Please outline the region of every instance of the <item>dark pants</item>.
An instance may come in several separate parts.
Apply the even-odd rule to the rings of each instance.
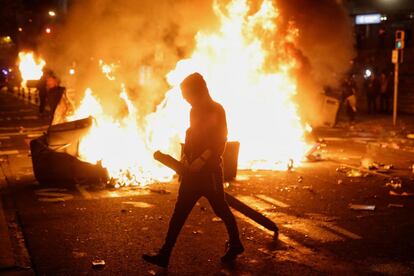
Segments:
[[[390,98],[388,94],[384,93],[385,94],[380,94],[380,111],[386,113],[390,112],[389,111],[389,98]]]
[[[377,110],[376,100],[376,96],[372,95],[368,95],[367,100],[368,108],[368,112],[371,113],[375,113]]]
[[[171,218],[165,242],[161,250],[162,253],[169,255],[171,252],[174,246],[178,236],[187,218],[195,204],[202,196],[206,197],[212,207],[215,214],[223,220],[226,226],[229,237],[230,245],[236,245],[241,244],[239,237],[239,233],[235,218],[225,200],[224,194],[223,185],[220,175],[214,174],[208,174],[194,179],[184,178],[180,186],[177,200],[173,214]]]
[[[355,115],[356,113],[349,103],[347,103],[346,106],[346,112],[350,121],[353,122],[355,121]]]
[[[43,114],[42,113],[44,112],[46,103],[46,89],[41,88],[41,89],[37,90],[39,91],[39,113]]]

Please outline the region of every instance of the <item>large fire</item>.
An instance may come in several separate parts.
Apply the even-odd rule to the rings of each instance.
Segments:
[[[199,32],[196,37],[196,46],[190,58],[178,62],[175,69],[168,74],[167,79],[172,87],[154,113],[149,114],[144,118],[138,118],[137,111],[122,85],[120,95],[128,110],[128,115],[120,119],[110,118],[104,111],[91,90],[87,90],[82,103],[70,120],[93,116],[95,122],[88,136],[83,139],[80,146],[81,159],[94,163],[100,160],[112,177],[118,180],[118,185],[127,185],[131,184],[144,185],[152,182],[169,180],[173,174],[169,169],[163,168],[152,159],[152,153],[158,149],[179,157],[181,142],[188,124],[188,116],[189,106],[183,101],[179,88],[180,82],[188,75],[194,72],[200,72],[205,78],[213,98],[222,104],[226,110],[229,130],[229,140],[240,141],[239,168],[254,169],[285,169],[289,160],[299,164],[308,147],[304,141],[303,136],[305,131],[293,99],[296,93],[296,79],[293,73],[297,65],[294,58],[289,54],[286,44],[294,43],[299,34],[292,24],[284,36],[279,37],[276,23],[280,14],[271,0],[265,0],[256,12],[252,14],[247,0],[233,0],[224,8],[215,2],[214,9],[221,22],[221,28],[215,33]],[[115,80],[111,66],[99,61],[104,74],[111,80]],[[276,64],[269,64],[271,57],[278,56]]]
[[[42,77],[43,73],[43,71],[42,70],[46,63],[42,58],[35,59],[33,52],[20,52],[18,56],[19,58],[19,68],[22,79],[22,86],[25,87],[28,80],[38,80]]]

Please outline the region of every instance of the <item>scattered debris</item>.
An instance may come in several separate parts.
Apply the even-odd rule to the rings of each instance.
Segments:
[[[321,155],[322,154],[317,153],[315,154],[313,154],[309,156],[306,156],[306,157],[308,160],[309,161],[315,162],[320,161],[324,160],[323,159]]]
[[[200,208],[201,211],[206,211],[207,210],[206,207],[202,206]]]
[[[156,271],[154,270],[150,270],[147,272],[151,275],[156,275]]]
[[[162,188],[158,189],[148,188],[150,192],[161,194],[170,194],[170,192],[165,189]]]
[[[258,248],[258,252],[259,251],[267,255],[270,255],[271,257],[272,254],[268,249],[264,248]]]
[[[394,196],[414,196],[414,193],[410,193],[406,192],[398,193],[394,191],[389,191],[389,195]]]
[[[349,169],[350,168],[343,166],[339,166],[341,167],[336,168],[336,172],[341,173],[346,173]]]
[[[402,204],[388,204],[389,205],[386,207],[390,208],[394,208],[392,207],[398,208],[402,208],[405,206]]]
[[[363,177],[364,175],[360,170],[356,169],[353,169],[349,170],[347,173],[346,171],[346,176],[349,177]]]
[[[375,205],[370,205],[354,204],[349,204],[348,207],[353,210],[363,210],[374,211],[376,207]]]
[[[402,187],[402,180],[400,178],[397,177],[389,179],[385,185],[387,187],[392,187],[394,189],[401,189]]]
[[[142,231],[146,231],[149,230],[149,227],[142,227],[141,229]]]
[[[353,177],[357,178],[358,177],[366,177],[370,175],[369,173],[364,173],[362,170],[355,168],[343,165],[339,166],[341,167],[336,168],[336,172],[341,173],[347,174],[345,175],[348,177]]]
[[[305,155],[306,158],[310,161],[320,161],[322,159],[320,154],[315,152],[320,149],[321,145],[320,143],[317,143],[312,146],[312,147]]]
[[[218,217],[213,217],[212,220],[212,222],[222,222],[222,220]]]
[[[393,165],[391,164],[386,164],[374,162],[373,160],[369,158],[364,158],[366,159],[361,160],[361,165],[366,169],[371,170],[375,170],[379,172],[386,173],[390,171],[393,167]]]
[[[302,189],[307,190],[311,192],[313,192],[313,187],[309,185],[307,186],[303,186]]]
[[[301,176],[299,176],[297,180],[298,183],[302,183],[303,181],[303,177]]]
[[[100,259],[96,259],[98,260],[94,260],[93,259],[92,264],[94,268],[99,268],[105,266],[105,264],[106,264],[104,260]]]
[[[339,185],[343,184],[343,180],[339,179],[337,182],[338,186]]]
[[[191,232],[196,235],[201,234],[204,232],[200,230],[195,230]]]
[[[386,173],[388,173],[394,166],[391,164],[387,164],[389,165],[382,164],[377,170],[377,172]]]

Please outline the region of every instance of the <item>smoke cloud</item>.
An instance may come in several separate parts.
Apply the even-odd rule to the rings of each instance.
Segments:
[[[298,76],[299,104],[308,108],[300,108],[301,113],[310,121],[320,121],[318,117],[321,100],[321,96],[324,87],[329,86],[334,88],[338,87],[350,68],[350,61],[355,57],[353,28],[351,20],[346,10],[339,0],[315,0],[311,1],[303,0],[291,0],[289,1],[277,1],[285,26],[291,22],[298,28],[299,32],[298,42],[294,47],[294,54],[301,64]]]
[[[161,99],[168,88],[165,78],[166,74],[174,67],[177,61],[189,55],[194,44],[194,36],[198,30],[212,28],[215,24],[210,1],[172,0],[160,1],[144,0],[136,1],[114,0],[84,0],[75,2],[69,11],[67,21],[62,28],[56,32],[58,36],[51,42],[45,38],[40,48],[42,55],[46,57],[49,67],[57,73],[67,85],[73,86],[77,92],[77,101],[83,96],[85,88],[90,87],[99,98],[108,112],[122,112],[122,101],[117,102],[117,96],[121,92],[120,83],[124,83],[130,97],[139,104],[139,111],[141,115],[149,113]],[[108,81],[100,71],[98,63],[100,59],[107,64],[113,64],[115,81]],[[76,76],[69,76],[67,72],[71,66],[76,68]]]
[[[177,61],[191,55],[197,31],[215,30],[218,22],[213,12],[213,0],[166,0],[162,1],[142,0],[138,1],[112,0],[83,0],[74,2],[66,22],[53,43],[46,41],[39,49],[48,62],[49,66],[65,79],[76,78],[75,89],[81,97],[85,88],[90,87],[100,98],[107,110],[114,113],[122,112],[122,101],[116,102],[114,95],[118,95],[120,91],[119,83],[124,83],[130,97],[137,105],[141,116],[151,112],[163,97],[168,88],[165,78],[167,73],[174,68]],[[279,32],[282,36],[289,26],[293,24],[299,29],[298,44],[289,46],[292,54],[298,59],[300,66],[297,72],[299,80],[299,104],[306,102],[306,106],[311,107],[301,113],[309,119],[314,119],[324,85],[337,86],[349,67],[349,61],[354,57],[352,27],[346,11],[337,0],[293,0],[287,1],[273,0],[280,12]],[[116,82],[106,80],[102,74],[97,72],[99,60],[114,64]],[[249,0],[252,10],[260,6],[262,0]],[[76,77],[67,76],[68,68],[76,67]]]

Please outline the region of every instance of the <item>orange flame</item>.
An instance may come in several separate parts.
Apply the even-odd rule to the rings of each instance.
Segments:
[[[292,73],[296,65],[295,61],[283,47],[284,43],[294,43],[299,32],[291,24],[286,37],[278,37],[276,24],[279,14],[272,1],[264,0],[258,11],[251,15],[248,0],[233,0],[224,9],[219,6],[218,1],[214,3],[214,11],[221,21],[221,28],[215,33],[207,33],[199,32],[196,37],[196,47],[191,57],[178,62],[175,69],[167,75],[168,82],[173,86],[155,112],[143,118],[137,118],[137,112],[124,90],[120,95],[129,110],[128,116],[119,120],[108,117],[102,109],[99,103],[88,89],[83,102],[72,119],[93,115],[96,121],[89,135],[83,139],[80,148],[82,158],[92,163],[102,160],[103,166],[108,168],[111,176],[118,179],[119,185],[139,184],[143,185],[156,181],[169,180],[173,173],[168,169],[162,168],[152,160],[152,153],[159,149],[179,157],[181,143],[188,125],[188,116],[189,106],[183,101],[179,88],[180,82],[188,75],[194,72],[200,72],[205,78],[213,98],[222,104],[226,110],[229,129],[229,140],[240,141],[239,168],[262,169],[284,169],[294,160],[298,165],[309,147],[304,141],[303,136],[305,131],[297,112],[297,108],[292,99],[296,93],[296,79]],[[275,53],[283,62],[270,66],[266,65]],[[113,71],[105,68],[103,74],[108,74]],[[271,43],[266,43],[265,38],[275,40]]]
[[[26,82],[29,80],[38,80],[42,77],[43,73],[43,71],[42,70],[46,63],[42,58],[35,59],[33,52],[29,52],[27,53],[23,52],[19,52],[19,69],[21,74],[22,80],[23,78],[22,85],[24,87],[26,87]]]

